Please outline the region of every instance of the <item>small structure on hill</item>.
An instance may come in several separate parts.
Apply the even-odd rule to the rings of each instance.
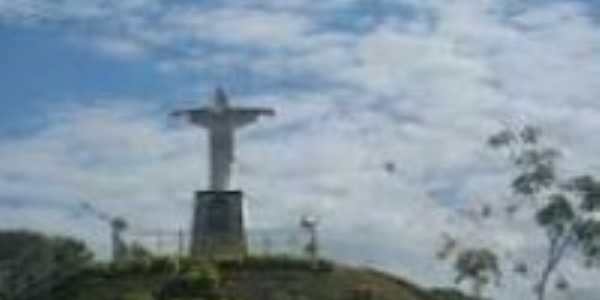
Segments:
[[[190,252],[192,257],[229,258],[241,258],[246,255],[247,245],[243,217],[243,193],[239,190],[229,190],[229,182],[231,175],[231,165],[234,160],[235,140],[234,136],[235,130],[256,122],[260,116],[274,116],[274,110],[265,108],[247,108],[229,107],[228,99],[223,89],[216,88],[213,106],[196,109],[174,111],[171,116],[184,116],[191,124],[207,129],[209,136],[209,142],[210,182],[208,190],[196,192],[193,220]]]
[[[300,226],[308,232],[310,236],[309,241],[305,247],[305,252],[309,255],[311,262],[312,268],[318,268],[319,260],[319,247],[317,231],[319,223],[319,217],[312,215],[305,215],[301,217]]]
[[[128,257],[128,251],[127,246],[123,238],[123,234],[128,228],[128,224],[124,218],[116,216],[113,216],[105,212],[101,211],[96,208],[91,204],[87,202],[83,202],[81,205],[84,210],[92,214],[92,215],[100,220],[109,224],[111,228],[111,236],[112,258],[112,262],[121,262],[125,261]]]

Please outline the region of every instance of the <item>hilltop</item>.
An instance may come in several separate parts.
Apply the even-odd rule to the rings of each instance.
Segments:
[[[133,262],[123,265],[107,265],[99,264],[89,268],[51,291],[33,299],[46,300],[149,300],[234,299],[252,300],[317,299],[330,300],[345,299],[368,300],[372,299],[385,300],[443,300],[447,297],[440,297],[404,279],[368,268],[357,268],[321,261],[315,269],[307,260],[287,257],[253,257],[242,262],[230,262],[210,263],[198,261],[185,260],[178,266],[168,259],[163,258],[145,262]],[[461,299],[455,297],[446,299]]]

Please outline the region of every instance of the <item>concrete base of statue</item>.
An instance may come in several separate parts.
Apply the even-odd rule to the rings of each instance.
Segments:
[[[198,258],[220,260],[242,260],[247,254],[247,240],[244,226],[243,211],[243,193],[240,191],[197,191],[195,194],[195,203],[192,229],[190,253],[191,257]]]

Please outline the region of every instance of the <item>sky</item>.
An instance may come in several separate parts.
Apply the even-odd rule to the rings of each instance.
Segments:
[[[102,257],[110,248],[108,226],[80,209],[83,200],[103,211],[124,217],[140,228],[187,228],[190,224],[193,191],[207,187],[206,137],[202,131],[167,117],[170,111],[208,104],[216,86],[223,86],[235,105],[273,107],[278,114],[239,132],[233,185],[245,191],[249,232],[273,232],[274,236],[296,231],[301,214],[319,214],[325,255],[360,265],[372,265],[409,278],[425,286],[452,285],[450,267],[433,259],[443,231],[518,252],[544,248],[539,230],[522,219],[485,224],[487,232],[461,218],[461,212],[484,202],[499,201],[509,197],[510,169],[502,154],[486,148],[485,139],[508,124],[533,124],[543,129],[550,144],[559,145],[564,155],[560,168],[564,174],[600,173],[600,164],[595,157],[600,147],[596,134],[600,128],[600,1],[434,0],[231,1],[89,0],[0,0],[0,228],[23,228],[70,235],[86,240]],[[599,286],[593,280],[599,273],[582,269],[572,259],[560,271],[574,280],[572,293],[588,300]],[[502,300],[530,294],[530,285],[513,282],[510,287],[491,291]],[[394,164],[395,172],[386,172],[385,165]]]

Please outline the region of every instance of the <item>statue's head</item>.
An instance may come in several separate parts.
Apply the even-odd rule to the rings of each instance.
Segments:
[[[223,88],[219,86],[215,91],[214,102],[215,109],[218,111],[222,111],[226,109],[227,107],[227,97]]]

